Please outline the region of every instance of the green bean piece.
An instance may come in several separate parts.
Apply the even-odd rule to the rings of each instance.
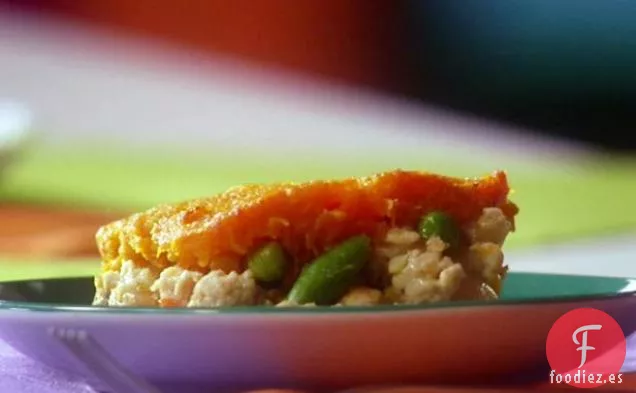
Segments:
[[[458,247],[460,236],[460,232],[458,226],[450,216],[445,213],[440,211],[436,211],[428,214],[421,218],[418,226],[418,230],[421,236],[426,239],[436,236],[440,237],[444,242],[448,244],[450,249]]]
[[[371,242],[369,236],[361,235],[349,238],[323,254],[306,266],[297,279],[288,295],[288,301],[298,304],[314,303],[318,305],[331,305],[340,299],[352,285],[364,267],[371,254]]]
[[[252,254],[248,260],[248,266],[256,280],[259,281],[269,283],[280,281],[284,277],[287,266],[287,258],[285,252],[280,244],[276,242],[269,242]]]

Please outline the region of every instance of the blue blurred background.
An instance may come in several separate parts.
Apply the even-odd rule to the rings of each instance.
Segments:
[[[413,94],[436,103],[512,122],[527,124],[544,133],[561,135],[613,149],[633,150],[636,144],[631,136],[636,122],[633,112],[636,101],[636,2],[616,0],[603,1],[525,0],[500,1],[496,0],[434,1],[407,1],[406,24],[409,28],[407,52],[416,69],[427,70],[422,74],[414,73],[415,87]]]

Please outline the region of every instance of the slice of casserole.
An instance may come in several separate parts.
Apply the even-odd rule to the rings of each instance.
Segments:
[[[509,188],[504,171],[474,179],[453,178],[425,172],[395,170],[366,177],[326,181],[237,186],[215,196],[168,205],[161,205],[103,226],[96,235],[98,248],[103,261],[101,271],[95,279],[94,305],[152,307],[207,307],[261,305],[337,305],[417,304],[441,301],[497,298],[506,274],[502,246],[509,232],[513,231],[517,207],[508,199]]]

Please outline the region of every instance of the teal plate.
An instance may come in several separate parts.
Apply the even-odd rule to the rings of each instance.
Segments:
[[[91,303],[94,294],[93,279],[89,277],[59,278],[38,280],[25,280],[0,283],[0,309],[18,309],[38,311],[68,311],[126,313],[134,312],[187,313],[228,313],[263,312],[286,313],[290,312],[325,313],[363,311],[367,312],[417,310],[435,308],[475,306],[489,306],[568,301],[583,301],[616,296],[629,296],[636,293],[636,279],[626,278],[587,276],[515,272],[509,274],[499,301],[478,301],[442,302],[426,305],[412,305],[361,307],[273,307],[253,306],[188,309],[165,309],[132,307],[126,308],[92,307]]]
[[[422,306],[338,307],[279,308],[275,307],[244,307],[209,309],[154,309],[90,307],[94,287],[90,277],[4,282],[0,287],[0,338],[24,355],[55,368],[76,374],[89,381],[99,392],[154,391],[128,388],[139,381],[159,387],[156,391],[201,392],[225,389],[244,390],[267,387],[335,390],[367,385],[404,384],[429,384],[445,382],[482,383],[515,375],[541,375],[544,381],[550,377],[544,349],[548,332],[558,318],[572,309],[590,307],[602,310],[614,317],[628,334],[629,322],[634,326],[636,306],[636,280],[629,278],[595,277],[514,272],[509,275],[501,300],[485,302],[456,302]],[[135,382],[122,376],[133,375]]]

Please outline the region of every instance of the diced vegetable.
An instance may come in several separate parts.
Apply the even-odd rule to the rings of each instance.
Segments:
[[[303,269],[288,295],[288,300],[297,304],[315,303],[317,305],[329,305],[338,301],[354,283],[356,278],[360,273],[371,255],[371,242],[368,236],[360,235],[351,238],[339,244],[317,258]]]
[[[269,283],[280,281],[284,277],[287,266],[287,258],[285,252],[280,244],[276,242],[270,242],[259,249],[248,258],[248,266],[256,280],[259,281]]]
[[[443,241],[449,245],[449,248],[454,248],[458,245],[460,237],[460,232],[458,226],[450,216],[443,212],[437,211],[436,212],[432,212],[421,218],[418,226],[418,230],[421,236],[426,239],[436,236],[440,237]]]

